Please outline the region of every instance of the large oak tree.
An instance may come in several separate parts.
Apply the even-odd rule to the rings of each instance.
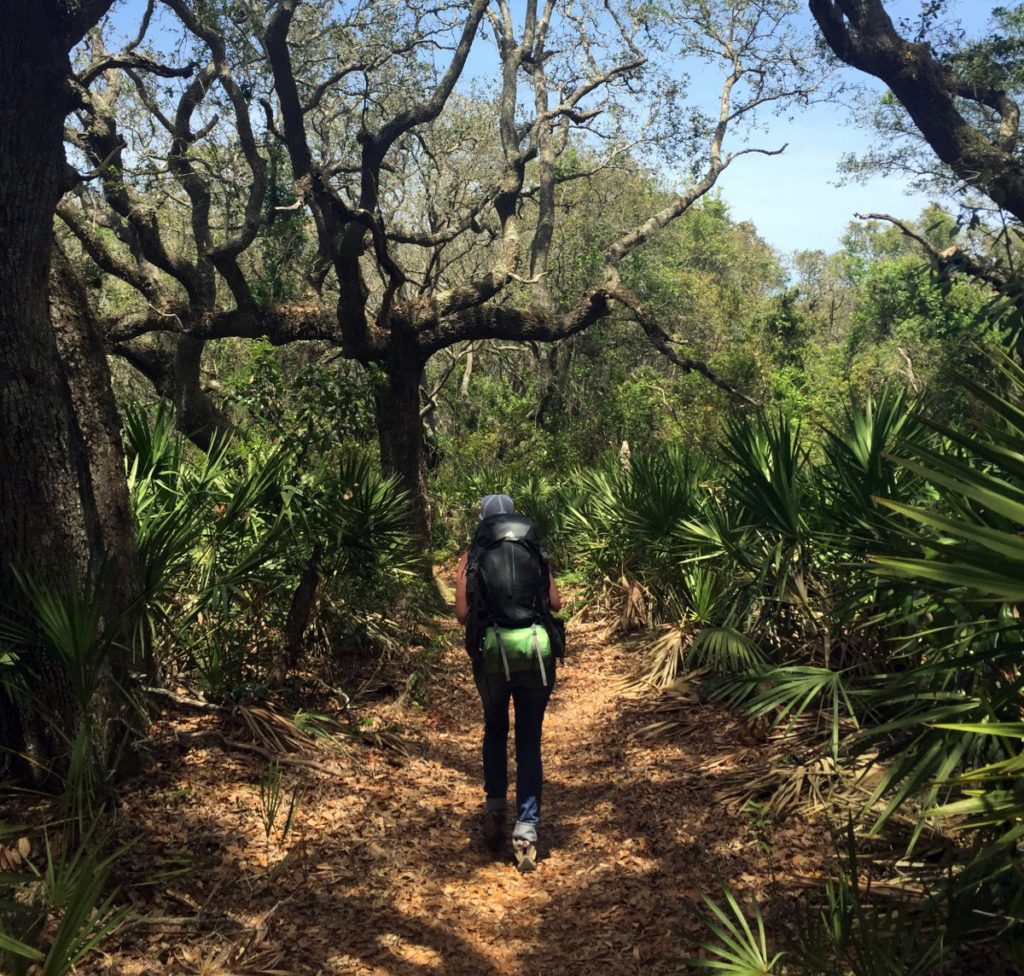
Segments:
[[[130,602],[136,578],[134,541],[116,419],[103,345],[66,260],[54,261],[53,213],[61,196],[83,179],[66,161],[63,141],[65,118],[81,99],[68,55],[108,9],[112,0],[14,0],[4,8],[6,28],[0,32],[0,218],[3,242],[0,248],[0,605],[10,614],[25,602],[18,574],[49,586],[91,588],[101,574],[115,581],[108,617],[111,621]],[[23,662],[36,677],[34,692],[41,707],[31,711],[14,700],[0,701],[0,764],[22,772],[54,759],[60,748],[38,716],[41,711],[70,727],[72,710],[59,669],[43,652],[25,649]]]
[[[809,8],[827,44],[841,61],[882,81],[899,101],[930,148],[963,185],[974,188],[1018,220],[1024,219],[1024,155],[1021,150],[1019,105],[999,79],[975,71],[966,73],[964,59],[938,56],[924,33],[912,40],[900,34],[883,0],[809,0]]]
[[[204,405],[198,380],[203,343],[228,336],[327,340],[349,358],[377,371],[376,400],[381,458],[412,492],[419,536],[429,540],[420,388],[426,362],[441,349],[483,339],[554,341],[576,334],[619,307],[680,367],[713,375],[657,321],[622,282],[623,262],[712,188],[733,159],[744,153],[780,151],[748,145],[728,153],[726,138],[758,112],[806,98],[813,85],[808,56],[790,30],[791,2],[685,0],[666,12],[556,0],[530,0],[519,11],[504,0],[476,0],[468,5],[396,4],[370,0],[341,8],[295,0],[225,5],[162,0],[185,31],[180,62],[162,68],[132,63],[128,53],[110,55],[95,37],[79,80],[86,96],[68,137],[99,174],[102,194],[84,193],[59,211],[93,261],[128,284],[144,299],[132,312],[103,323],[110,348],[136,362],[179,406],[179,419],[197,435],[218,420]],[[630,150],[663,153],[690,177],[637,224],[618,228],[585,284],[573,295],[555,294],[547,275],[562,185]],[[307,213],[312,244],[303,302],[268,301],[253,287],[255,243],[267,214],[267,162],[272,146],[285,150],[296,206]],[[720,81],[715,108],[704,113],[683,99],[682,63]],[[155,176],[165,205],[155,204],[131,169],[147,158],[164,160]],[[144,126],[119,126],[127,98],[150,120],[151,144],[125,148]],[[233,202],[214,161],[229,142],[237,147]],[[195,68],[172,94],[152,83],[155,75],[186,71],[186,57]],[[115,244],[95,232],[98,221],[114,232]],[[475,114],[483,128],[460,125]],[[172,206],[185,214],[170,226]]]

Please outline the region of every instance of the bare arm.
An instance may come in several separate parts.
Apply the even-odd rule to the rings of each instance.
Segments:
[[[562,606],[561,595],[554,576],[549,567],[549,603],[550,609],[556,611],[561,609]]]
[[[459,624],[465,624],[468,618],[469,612],[466,590],[467,586],[466,569],[469,555],[468,551],[461,556],[458,566],[456,578],[455,613]],[[552,587],[554,583],[552,578]]]

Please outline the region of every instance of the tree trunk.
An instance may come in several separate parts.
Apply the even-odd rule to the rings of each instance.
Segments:
[[[425,364],[419,355],[409,351],[392,357],[384,366],[386,381],[375,393],[377,425],[382,467],[386,472],[397,476],[402,487],[410,493],[414,538],[421,553],[425,579],[432,575],[431,556],[432,549],[431,518],[427,492],[425,445],[420,407],[420,384]]]
[[[113,574],[120,594],[116,602],[124,607],[138,598],[141,573],[139,555],[135,542],[135,524],[130,505],[120,431],[120,419],[113,394],[104,344],[84,290],[66,255],[59,248],[55,250],[50,298],[51,314],[59,355],[68,379],[76,421],[86,455],[93,500],[96,507],[101,549]]]
[[[465,366],[460,385],[460,396],[464,398],[469,398],[469,393],[470,385],[474,367],[474,350],[471,346],[466,352],[465,359]]]
[[[283,683],[288,674],[298,666],[303,646],[303,639],[310,622],[317,599],[320,581],[320,561],[323,557],[324,547],[322,543],[316,543],[314,547],[292,598],[283,631],[284,637],[284,652],[277,664],[278,672],[272,680],[276,683]]]
[[[59,585],[85,584],[103,563],[106,543],[93,487],[89,454],[75,414],[71,389],[61,363],[48,306],[53,212],[64,187],[65,163],[62,140],[65,115],[70,107],[69,62],[51,6],[25,0],[5,12],[18,29],[0,31],[0,226],[4,234],[0,255],[0,606],[11,608],[24,603],[14,572],[18,568],[37,580]],[[42,734],[24,706],[0,708],[0,746],[8,745],[47,765],[60,760],[53,737]],[[33,691],[49,712],[49,720],[70,730],[74,721],[63,688],[44,677],[46,669],[40,662]],[[5,753],[0,759],[15,775],[27,769]]]
[[[112,389],[105,346],[82,283],[65,254],[59,247],[54,250],[54,266],[51,278],[50,309],[59,354],[69,383],[77,425],[86,454],[90,485],[97,515],[97,525],[104,562],[100,570],[109,581],[112,609],[116,612],[136,605],[141,595],[143,574],[126,479],[120,419]],[[131,661],[123,654],[111,661],[113,678],[123,689],[130,686]],[[149,682],[155,680],[155,669],[148,646],[141,648]]]
[[[117,344],[111,352],[123,358],[150,381],[158,395],[168,400],[174,407],[175,428],[202,450],[208,452],[216,440],[229,436],[233,429],[231,422],[213,403],[201,382],[201,361],[205,342],[192,337],[154,332]]]
[[[11,568],[20,563],[34,572],[64,579],[72,572],[84,577],[98,548],[96,512],[87,491],[87,461],[74,418],[70,390],[61,367],[48,307],[53,211],[63,189],[64,158],[61,138],[67,102],[68,61],[56,38],[47,36],[47,18],[30,4],[23,4],[18,31],[3,31],[0,44],[0,172],[0,225],[5,230],[0,256],[0,418],[0,599],[12,595]]]
[[[175,408],[176,426],[194,443],[205,451],[209,451],[215,440],[228,436],[231,431],[231,424],[216,407],[202,388],[201,381],[201,364],[205,341],[188,336],[176,337],[172,398]]]
[[[571,340],[551,344],[542,373],[544,380],[538,398],[535,420],[538,427],[547,428],[551,426],[551,417],[556,415],[564,405],[564,399],[572,357]]]

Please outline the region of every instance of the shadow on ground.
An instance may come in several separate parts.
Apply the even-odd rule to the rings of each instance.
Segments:
[[[290,836],[268,847],[260,817],[259,759],[210,747],[167,757],[126,800],[126,816],[142,836],[132,854],[133,889],[136,917],[101,957],[79,971],[121,974],[252,973],[492,976],[673,974],[705,935],[701,891],[728,885],[753,891],[764,879],[748,819],[730,814],[716,796],[716,770],[702,770],[708,757],[729,747],[716,733],[716,710],[709,709],[701,731],[676,742],[645,743],[635,735],[648,718],[618,694],[630,658],[592,641],[575,665],[563,670],[545,729],[546,790],[538,872],[519,876],[508,857],[488,852],[480,835],[479,708],[465,662],[454,649],[436,676],[433,701],[409,722],[417,724],[417,755],[403,760],[373,751],[356,752],[336,761],[337,774],[286,767],[285,793],[298,788],[304,796]]]

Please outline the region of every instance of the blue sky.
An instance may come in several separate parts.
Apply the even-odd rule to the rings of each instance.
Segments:
[[[834,250],[854,213],[881,212],[914,219],[929,200],[920,194],[907,192],[906,184],[893,176],[837,187],[839,161],[846,153],[864,151],[872,141],[872,134],[852,124],[847,108],[835,105],[818,105],[802,113],[790,123],[772,121],[769,145],[789,144],[785,154],[775,157],[752,156],[738,159],[719,180],[719,193],[729,204],[733,219],[752,221],[763,238],[783,253],[808,249]],[[992,8],[1000,4],[977,0],[949,0],[947,16],[958,19],[973,34],[983,31]],[[899,0],[885,5],[894,18],[912,14],[921,5],[911,0]],[[880,96],[884,87],[861,74],[845,68],[847,78],[864,84]]]
[[[845,154],[865,149],[871,142],[872,134],[852,124],[847,108],[837,105],[817,105],[798,114],[792,121],[772,119],[768,135],[758,140],[758,144],[774,147],[789,143],[784,155],[773,157],[754,155],[738,158],[721,177],[716,190],[729,205],[733,219],[751,221],[765,240],[784,254],[807,249],[834,250],[855,212],[881,211],[908,218],[916,217],[928,201],[923,195],[907,193],[905,184],[895,177],[875,178],[865,183],[837,186],[839,161]],[[958,18],[972,34],[982,31],[996,2],[985,0],[948,0],[946,19]],[[115,7],[114,22],[119,29],[133,33],[145,4],[144,0],[124,0]],[[886,6],[894,18],[911,15],[920,8],[920,0],[888,0]],[[846,68],[846,78],[865,85],[880,95],[884,89],[872,79]],[[702,94],[717,101],[717,78]],[[809,30],[814,25],[805,7],[803,15]],[[1012,5],[1012,0],[1002,0],[1003,5]]]
[[[929,200],[919,193],[908,193],[905,183],[895,177],[873,178],[869,182],[835,186],[839,179],[838,166],[842,155],[866,148],[872,136],[851,124],[843,107],[824,105],[811,108],[790,123],[773,123],[770,136],[773,145],[789,144],[784,154],[775,157],[749,156],[736,160],[720,179],[718,188],[722,198],[728,202],[733,219],[752,221],[763,238],[784,254],[796,250],[834,250],[854,213],[883,212],[910,218],[916,217]]]

